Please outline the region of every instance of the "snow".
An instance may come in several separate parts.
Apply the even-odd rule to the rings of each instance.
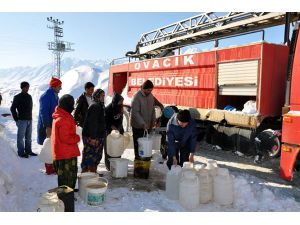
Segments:
[[[7,212],[35,212],[37,208],[37,204],[40,196],[48,190],[57,186],[57,177],[54,175],[46,175],[40,171],[44,169],[44,164],[40,161],[38,157],[31,157],[28,159],[24,159],[17,157],[16,142],[16,135],[17,129],[12,117],[0,117],[0,211]],[[153,156],[151,164],[149,180],[137,179],[133,179],[133,161],[134,155],[131,142],[130,147],[124,153],[122,157],[130,159],[128,178],[119,180],[111,178],[110,172],[106,171],[102,161],[98,169],[99,173],[109,180],[109,184],[104,204],[98,207],[91,207],[82,202],[77,193],[74,194],[77,199],[75,203],[75,208],[77,212],[185,212],[186,210],[180,205],[178,201],[169,200],[165,195],[164,186],[165,177],[168,170],[165,164],[160,164],[160,154],[156,151]],[[234,202],[232,206],[222,207],[213,202],[206,204],[202,204],[196,209],[191,211],[200,212],[274,212],[291,211],[296,212],[300,211],[300,203],[291,198],[286,196],[279,191],[269,188],[267,184],[255,177],[241,172],[230,173],[234,176]],[[38,79],[38,73],[33,80],[31,72],[28,76],[18,67],[16,71],[10,70],[12,75],[8,78],[13,82],[1,82],[0,88],[4,98],[4,104],[0,108],[0,114],[9,113],[10,102],[15,94],[19,92],[18,84],[25,79],[31,83],[30,90],[34,102],[33,115],[33,129],[32,146],[33,152],[40,153],[41,147],[36,142],[36,131],[38,107],[38,101],[39,97],[47,87],[50,75]],[[101,68],[91,67],[86,65],[82,65],[71,69],[62,76],[63,88],[61,94],[70,93],[76,98],[82,93],[84,82],[91,81],[107,93],[108,87],[108,69],[103,72]],[[45,67],[31,69],[33,71],[41,71]],[[0,79],[8,79],[2,75]],[[162,217],[168,218],[163,213]],[[105,100],[109,103],[109,97]],[[22,75],[17,76],[18,72]],[[81,158],[79,157],[79,166]]]

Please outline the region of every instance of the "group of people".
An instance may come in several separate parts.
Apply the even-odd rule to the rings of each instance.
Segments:
[[[77,166],[77,158],[80,154],[78,144],[80,137],[76,132],[76,125],[82,127],[82,137],[84,148],[82,153],[81,172],[96,172],[98,165],[101,161],[104,148],[106,168],[109,170],[109,160],[110,156],[107,154],[106,141],[106,136],[113,130],[117,130],[122,134],[124,133],[123,122],[123,103],[124,99],[120,94],[115,93],[110,104],[105,107],[104,103],[105,93],[102,89],[95,89],[94,83],[88,82],[84,85],[85,91],[75,102],[73,96],[66,94],[59,98],[58,95],[62,87],[62,83],[58,78],[52,77],[48,89],[42,95],[39,100],[40,105],[37,130],[38,134],[37,141],[41,146],[47,137],[51,137],[51,141],[54,170],[58,176],[58,186],[65,185],[75,189],[78,169]],[[185,161],[194,162],[194,153],[196,146],[196,125],[188,110],[182,110],[175,114],[171,117],[167,125],[168,160],[167,165],[170,169],[172,165],[178,165],[182,166]],[[140,159],[138,152],[138,139],[144,136],[146,130],[149,134],[154,126],[155,118],[155,105],[163,109],[163,105],[151,94],[154,86],[150,80],[146,80],[132,99],[131,122],[133,137],[135,159]],[[25,81],[21,83],[21,93],[15,96],[11,108],[12,114],[18,128],[17,141],[18,155],[23,158],[36,155],[31,148],[32,118],[32,98],[28,93],[29,87],[29,83]]]

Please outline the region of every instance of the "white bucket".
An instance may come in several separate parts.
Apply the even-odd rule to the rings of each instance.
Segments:
[[[120,158],[110,158],[110,169],[112,177],[117,178],[123,178],[127,177],[128,171],[128,159]]]
[[[79,195],[84,202],[86,198],[86,185],[92,180],[94,180],[98,178],[100,176],[96,173],[88,172],[84,173],[82,173],[78,175],[78,183]]]
[[[105,200],[105,193],[107,189],[108,183],[108,181],[104,178],[100,177],[99,176],[98,181],[94,181],[92,182],[87,184],[86,189],[86,203],[89,205],[94,206],[98,206],[102,204]]]
[[[64,208],[65,209],[63,201],[59,199],[56,193],[52,193],[46,192],[48,193],[43,194],[40,199],[38,204],[37,211],[38,212],[64,212]]]
[[[148,137],[143,137],[138,139],[138,150],[139,156],[143,158],[146,157],[151,157],[152,155],[152,149],[153,143],[153,139]]]

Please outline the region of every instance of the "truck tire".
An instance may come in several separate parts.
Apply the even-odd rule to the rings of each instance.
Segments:
[[[281,147],[281,143],[279,137],[275,135],[273,130],[269,129],[262,131],[258,136],[261,140],[264,146],[263,147],[263,148],[267,149],[270,157],[273,158],[278,157],[280,154]]]

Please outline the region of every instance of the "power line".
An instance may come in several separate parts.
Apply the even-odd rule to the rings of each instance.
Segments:
[[[47,21],[51,22],[54,25],[50,26],[46,25],[49,29],[53,29],[54,31],[54,41],[52,42],[48,42],[48,49],[51,50],[54,56],[54,63],[55,73],[54,73],[59,79],[61,75],[61,58],[64,52],[74,51],[75,50],[71,48],[72,43],[60,40],[63,36],[63,28],[61,27],[64,23],[64,21],[60,21],[51,17],[47,17]]]

